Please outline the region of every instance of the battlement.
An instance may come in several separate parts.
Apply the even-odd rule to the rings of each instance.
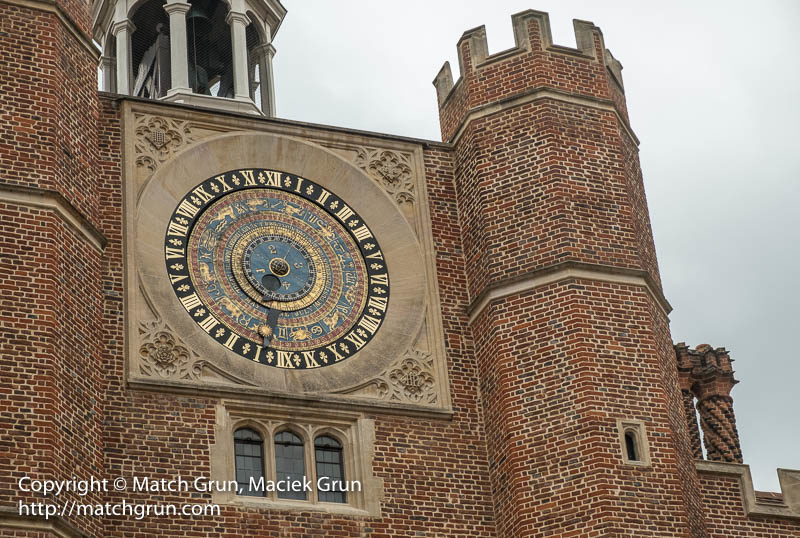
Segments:
[[[745,464],[702,461],[695,464],[701,479],[702,491],[709,505],[716,505],[726,509],[737,505],[743,508],[745,517],[759,516],[765,518],[800,519],[800,470],[777,469],[781,493],[768,495],[755,491],[749,466]],[[726,490],[721,482],[727,480],[739,484],[741,499],[727,498],[722,495]]]
[[[591,22],[575,19],[573,23],[577,48],[553,44],[549,16],[546,12],[527,10],[511,16],[515,42],[515,47],[489,55],[485,26],[480,26],[465,32],[457,43],[460,78],[454,83],[450,62],[445,62],[433,82],[436,89],[440,108],[447,101],[453,91],[467,75],[490,64],[503,61],[524,53],[541,51],[571,56],[599,62],[606,67],[621,91],[623,87],[621,72],[622,66],[605,47],[601,30]]]
[[[471,113],[489,108],[495,105],[521,99],[526,100],[548,97],[582,103],[616,113],[634,141],[636,137],[630,132],[621,73],[622,66],[605,47],[602,31],[591,22],[580,20],[573,21],[576,40],[576,48],[553,44],[548,14],[540,11],[528,10],[512,16],[515,47],[489,55],[485,26],[481,26],[464,32],[457,45],[460,76],[455,82],[449,62],[445,62],[433,82],[437,92],[443,141],[452,141],[458,137],[458,131]]]

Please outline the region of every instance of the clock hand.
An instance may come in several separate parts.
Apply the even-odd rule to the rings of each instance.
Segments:
[[[276,309],[272,309],[268,307],[267,310],[267,319],[265,325],[260,325],[258,329],[258,334],[264,338],[263,346],[268,347],[274,335],[280,313],[280,310]]]
[[[267,307],[267,317],[266,324],[258,327],[258,334],[264,338],[264,347],[267,347],[273,338],[280,314],[280,310]],[[280,288],[281,284],[279,278],[271,274],[266,274],[262,279],[262,286],[270,291],[275,291]],[[269,294],[265,294],[262,300],[266,300],[270,298]]]

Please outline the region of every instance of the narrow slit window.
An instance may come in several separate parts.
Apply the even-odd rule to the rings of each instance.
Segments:
[[[626,431],[624,435],[627,458],[630,461],[640,461],[636,439],[635,433],[630,431]]]
[[[341,443],[332,437],[328,436],[318,436],[314,442],[317,481],[318,487],[318,498],[320,502],[346,503],[346,495],[344,484],[343,451]]]
[[[298,481],[302,484],[306,479],[303,441],[300,437],[290,431],[284,431],[275,435],[276,480],[291,483]],[[307,493],[300,487],[298,491],[278,491],[278,498],[284,499],[307,500]],[[282,489],[293,489],[286,487]]]
[[[240,428],[234,434],[234,444],[236,476],[240,495],[251,496],[264,496],[263,481],[264,476],[263,441],[258,432],[248,428]]]

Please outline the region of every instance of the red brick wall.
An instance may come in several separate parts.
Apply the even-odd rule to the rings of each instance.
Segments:
[[[485,288],[501,280],[526,274],[537,268],[567,261],[576,261],[635,269],[643,268],[632,217],[633,207],[626,179],[618,123],[612,113],[551,100],[544,100],[524,105],[471,122],[456,147],[457,157],[456,174],[471,296],[475,297]]]
[[[499,530],[500,536],[544,536],[551,532],[576,531],[578,536],[589,536],[591,532],[626,533],[651,536],[686,536],[689,521],[684,494],[679,485],[686,476],[677,464],[680,458],[671,407],[666,407],[664,381],[660,368],[663,352],[654,340],[655,316],[662,316],[642,288],[571,279],[496,302],[475,321],[475,337]],[[617,417],[646,421],[652,466],[643,468],[623,465],[616,422]]]
[[[54,14],[0,3],[0,94],[3,100],[0,110],[0,176],[4,183],[54,190],[61,194],[95,225],[100,204],[94,172],[97,138],[96,126],[98,110],[97,93],[97,61]]]
[[[762,516],[746,517],[744,513],[740,483],[739,477],[731,477],[701,473],[700,481],[706,520],[711,538],[747,537],[769,538],[796,537],[800,536],[800,520],[783,519]]]
[[[0,402],[3,435],[0,447],[0,504],[17,508],[18,501],[41,502],[41,495],[20,492],[17,481],[23,476],[44,479],[98,476],[103,468],[102,439],[103,407],[102,403],[99,320],[100,306],[100,254],[55,213],[11,204],[0,204],[1,299],[0,338],[0,389],[5,397]],[[92,519],[79,522],[85,529],[97,529],[98,521]]]
[[[572,279],[495,301],[469,326],[466,312],[471,300],[492,284],[567,260],[645,270],[658,282],[658,271],[636,147],[612,111],[541,99],[470,123],[454,150],[435,144],[425,146],[424,157],[454,415],[452,421],[376,414],[375,474],[385,482],[382,519],[223,507],[222,518],[96,518],[70,520],[90,535],[305,536],[523,536],[570,535],[703,536],[705,524],[713,536],[797,536],[797,523],[742,516],[738,483],[721,477],[696,476],[691,459],[666,315],[642,287]],[[56,192],[109,239],[102,256],[56,212],[0,202],[0,430],[0,506],[16,507],[19,500],[41,500],[18,492],[16,481],[25,474],[44,478],[142,476],[165,477],[210,475],[210,446],[214,443],[215,399],[130,390],[126,385],[124,357],[121,130],[118,100],[96,97],[95,60],[53,14],[0,4],[0,179],[8,185]],[[442,110],[442,132],[451,136],[469,110],[540,86],[613,102],[625,118],[624,100],[599,62],[540,50],[537,22],[527,24],[534,51],[473,69],[467,40],[459,46],[466,72]],[[623,466],[616,424],[617,418],[638,419],[647,423],[651,467]],[[154,497],[129,492],[85,499],[99,502],[152,501]],[[82,28],[88,25],[87,6],[79,0],[61,2]],[[154,500],[179,503],[211,501],[203,495],[165,494]],[[3,535],[44,536],[48,533],[2,531]],[[594,43],[602,58],[599,34]]]
[[[102,307],[101,284],[102,254],[57,211],[9,202],[0,203],[0,312],[0,375],[2,438],[0,449],[0,505],[16,509],[19,501],[43,501],[41,495],[19,492],[17,481],[24,475],[42,479],[97,476],[103,469],[102,446],[103,407],[100,320]],[[58,203],[97,226],[100,202],[94,167],[97,149],[96,59],[53,13],[0,3],[0,187],[29,196],[39,196]],[[99,533],[99,520],[85,519],[73,522],[90,532]],[[85,16],[86,4],[75,12]],[[98,498],[90,494],[86,499],[91,503]]]

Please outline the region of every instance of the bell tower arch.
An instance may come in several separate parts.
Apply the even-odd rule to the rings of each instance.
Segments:
[[[136,0],[100,0],[94,5],[93,34],[105,51],[100,63],[103,76],[103,89],[126,95],[272,117],[276,113],[271,60],[276,52],[272,41],[287,11],[278,0]]]

